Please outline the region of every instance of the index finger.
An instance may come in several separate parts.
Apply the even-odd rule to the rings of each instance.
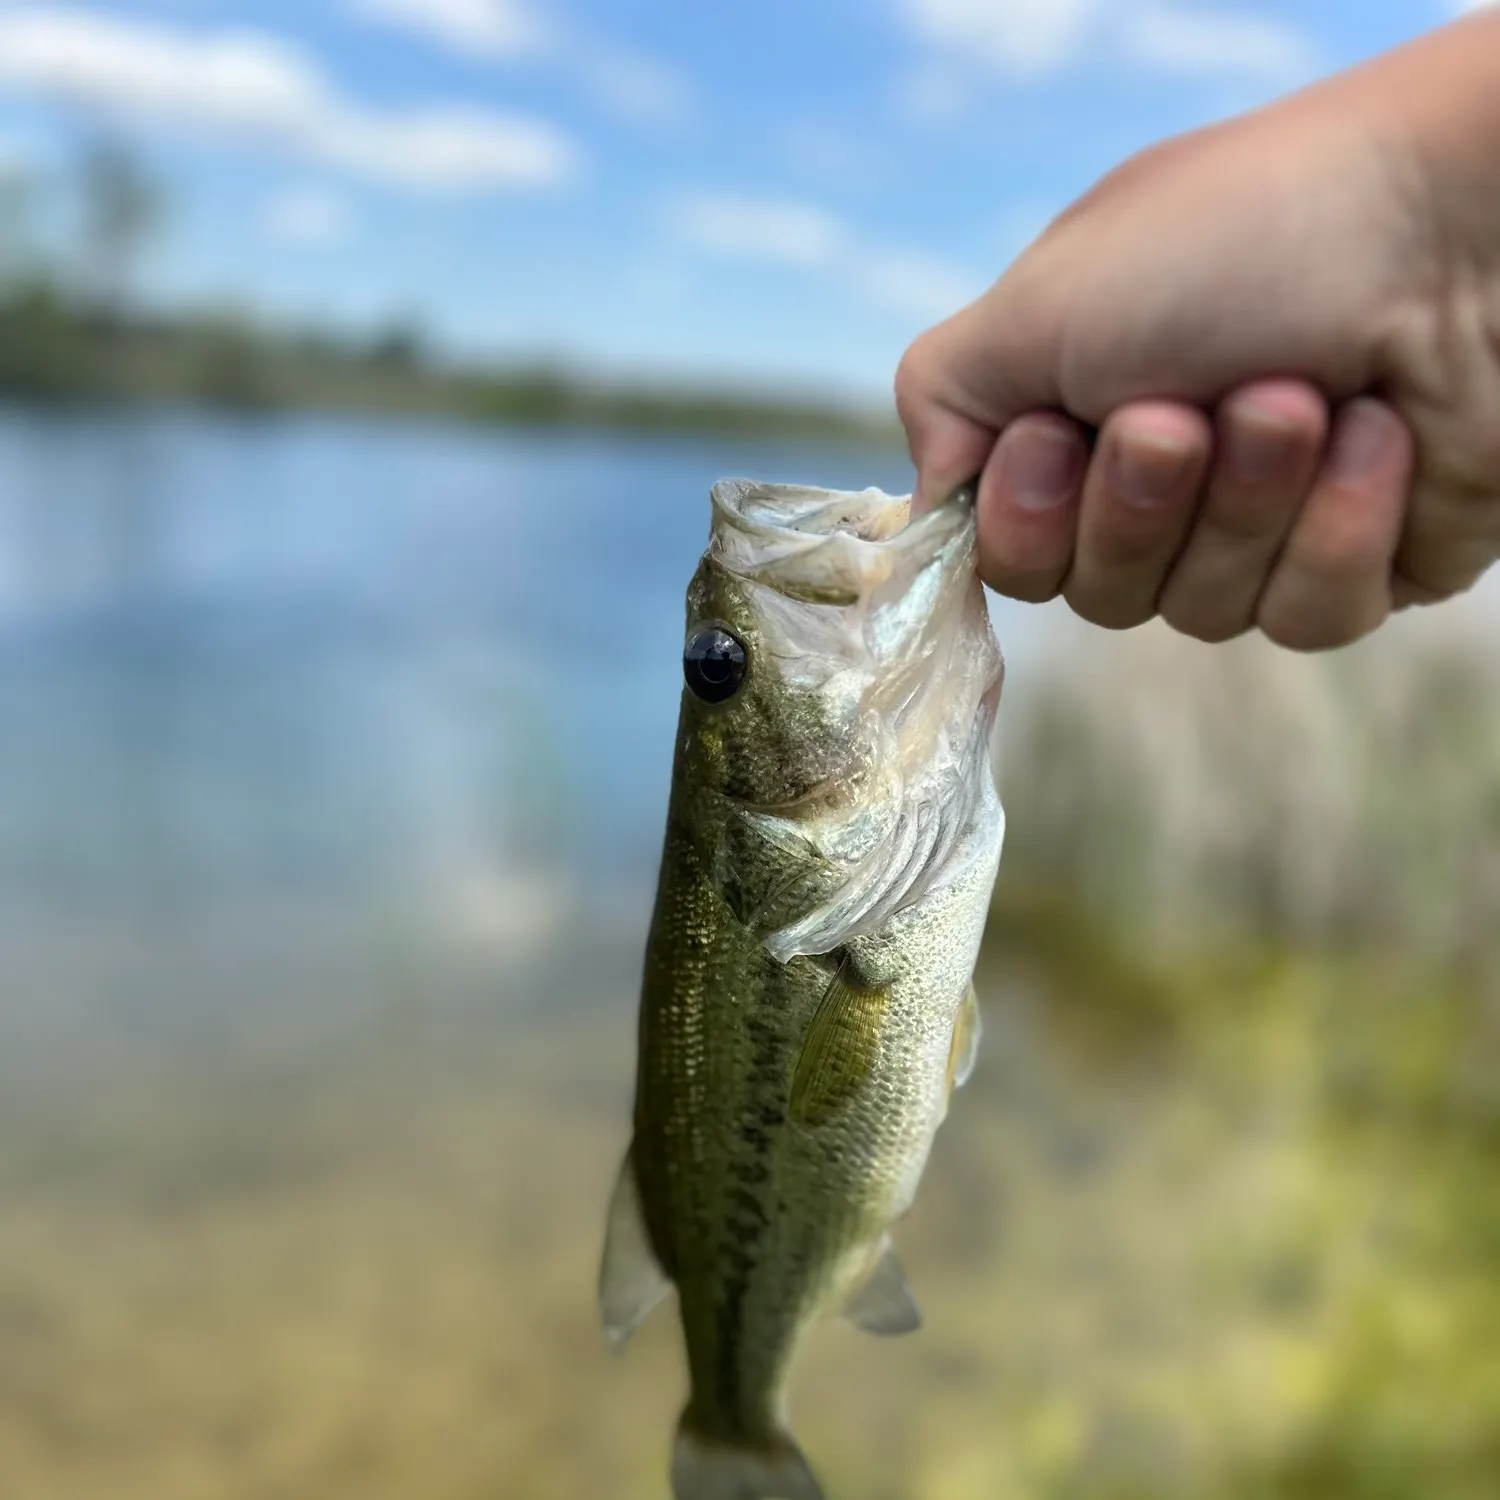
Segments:
[[[941,399],[942,377],[932,365],[930,347],[920,339],[909,349],[898,370],[895,385],[897,410],[907,434],[909,452],[918,473],[912,508],[914,515],[935,506],[963,484],[975,479],[987,465],[1000,431],[953,409]]]
[[[1025,295],[1019,270],[1026,257],[978,300],[921,335],[906,352],[896,374],[896,404],[918,474],[914,510],[926,509],[981,472],[999,436],[1014,418],[1027,412],[1061,408],[1055,377],[1056,321],[1045,298]]]

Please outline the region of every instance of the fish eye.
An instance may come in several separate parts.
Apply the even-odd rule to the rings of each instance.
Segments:
[[[710,626],[699,631],[689,642],[684,652],[683,665],[687,686],[701,700],[713,704],[724,702],[736,693],[746,673],[748,662],[746,648],[736,636],[720,626]]]

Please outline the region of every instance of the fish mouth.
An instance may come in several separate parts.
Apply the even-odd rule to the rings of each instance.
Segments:
[[[940,558],[972,524],[972,505],[956,500],[911,519],[911,496],[894,496],[877,488],[849,491],[728,478],[712,486],[713,515],[709,556],[731,573],[769,587],[792,600],[848,607],[903,591],[917,574]]]
[[[913,519],[907,496],[728,480],[714,486],[711,556],[715,564],[763,588],[756,605],[762,632],[785,677],[808,650],[841,638],[849,654],[843,658],[859,681],[861,762],[782,806],[741,809],[741,815],[764,841],[791,849],[808,843],[834,878],[811,907],[794,912],[779,900],[756,922],[767,950],[777,959],[830,952],[852,936],[871,931],[954,875],[966,832],[994,792],[987,752],[1004,671],[976,568],[977,540],[972,488]]]
[[[730,479],[713,486],[714,521],[709,556],[713,563],[777,596],[759,596],[767,647],[785,663],[797,657],[799,643],[825,646],[840,637],[868,676],[863,708],[885,720],[910,724],[931,714],[944,695],[932,692],[932,675],[943,670],[961,638],[974,634],[963,622],[984,599],[977,575],[977,526],[972,486],[964,486],[948,501],[912,519],[910,496],[893,496],[875,488],[847,491]],[[927,714],[914,713],[918,700],[925,700]],[[808,605],[836,606],[828,611],[803,608]]]

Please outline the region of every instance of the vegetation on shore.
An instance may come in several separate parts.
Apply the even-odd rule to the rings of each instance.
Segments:
[[[1030,895],[1006,886],[980,976],[989,1028],[980,1067],[946,1124],[917,1206],[897,1237],[927,1322],[917,1337],[874,1346],[834,1321],[817,1329],[792,1391],[799,1431],[835,1497],[913,1500],[1490,1500],[1500,1463],[1500,1218],[1493,1190],[1500,1112],[1484,1058],[1495,1056],[1495,1003],[1474,980],[1275,943],[1170,962],[1058,901],[1040,933]],[[237,1046],[97,1045],[76,1073],[8,1089],[0,1267],[0,1468],[21,1493],[94,1500],[125,1494],[184,1500],[525,1497],[529,1500],[661,1500],[684,1373],[670,1304],[614,1360],[595,1327],[592,1298],[603,1199],[628,1126],[631,996],[529,1028],[453,1013],[435,998],[459,984],[437,952],[408,947],[397,984],[350,1029],[279,1036],[246,1017]],[[309,990],[282,1001],[310,1016],[329,1003]]]
[[[0,170],[0,398],[52,402],[171,401],[250,411],[305,408],[449,416],[463,420],[537,426],[585,426],[657,432],[795,437],[887,444],[900,440],[893,416],[836,403],[725,387],[698,389],[626,377],[604,380],[556,364],[459,362],[432,351],[417,327],[398,323],[365,336],[277,325],[235,306],[148,312],[136,292],[138,266],[165,211],[161,190],[137,158],[107,140],[89,148],[71,181],[49,186],[69,193],[77,233],[67,245],[43,247],[32,227],[34,184]]]
[[[0,398],[51,402],[173,401],[248,411],[320,409],[449,416],[463,420],[534,426],[587,426],[641,431],[801,437],[887,444],[899,441],[895,424],[856,410],[726,390],[692,391],[638,381],[596,381],[560,368],[463,366],[427,353],[418,334],[399,326],[363,340],[324,331],[279,329],[231,309],[164,314],[110,312],[89,306],[53,279],[38,276],[0,291]]]

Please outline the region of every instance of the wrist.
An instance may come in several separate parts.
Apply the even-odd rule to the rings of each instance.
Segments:
[[[1396,124],[1420,184],[1435,239],[1436,258],[1445,275],[1466,278],[1477,273],[1486,281],[1500,281],[1500,7],[1482,10],[1438,30],[1371,68],[1363,81],[1371,114]]]

